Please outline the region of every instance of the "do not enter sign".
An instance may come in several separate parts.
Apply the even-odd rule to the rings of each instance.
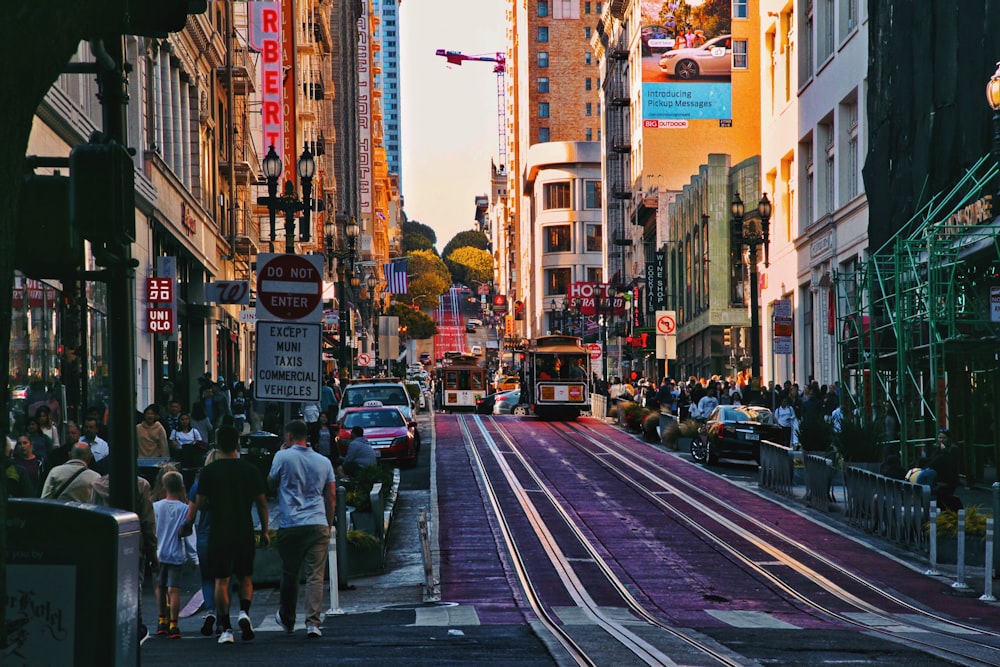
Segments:
[[[602,354],[602,348],[600,344],[592,343],[587,346],[589,350],[590,355],[590,359],[595,361],[600,359]]]
[[[293,322],[320,322],[322,313],[322,257],[317,255],[274,254],[261,254],[258,258],[257,289],[257,320],[277,320]]]

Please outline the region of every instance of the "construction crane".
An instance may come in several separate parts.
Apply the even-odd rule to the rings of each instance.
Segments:
[[[507,134],[506,111],[506,59],[503,53],[467,55],[460,52],[438,49],[435,54],[445,58],[449,64],[461,66],[464,62],[494,62],[493,72],[497,75],[497,88],[499,152],[499,165],[506,170],[507,162]]]

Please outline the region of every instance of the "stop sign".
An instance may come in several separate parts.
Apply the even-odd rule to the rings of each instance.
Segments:
[[[322,314],[322,255],[260,254],[258,258],[257,289],[257,320],[278,320],[294,322],[319,322]]]
[[[591,360],[600,360],[602,353],[602,349],[600,344],[592,343],[587,346],[589,350]]]

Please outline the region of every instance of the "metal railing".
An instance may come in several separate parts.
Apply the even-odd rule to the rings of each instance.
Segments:
[[[608,414],[608,398],[603,395],[595,393],[591,393],[591,416],[604,420]]]
[[[923,550],[928,543],[922,524],[928,519],[931,494],[930,487],[887,477],[857,466],[848,466],[843,470],[847,497],[846,517],[851,524],[901,544]]]
[[[760,441],[759,482],[760,487],[788,497],[796,497],[793,492],[794,484],[794,458],[792,450],[788,447],[767,441]]]
[[[831,507],[836,501],[831,499],[834,479],[838,471],[831,459],[819,454],[804,454],[804,479],[807,491],[805,498],[807,504],[816,509],[825,512],[830,511]]]

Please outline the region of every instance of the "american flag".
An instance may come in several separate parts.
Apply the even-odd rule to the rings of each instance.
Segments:
[[[407,260],[403,259],[386,264],[384,268],[387,286],[386,291],[391,294],[406,294],[408,291],[408,285]]]

